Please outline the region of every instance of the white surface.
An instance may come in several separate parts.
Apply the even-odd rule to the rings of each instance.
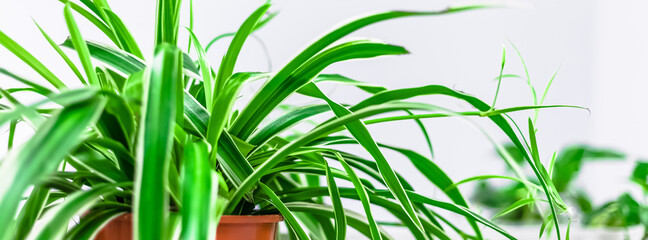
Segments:
[[[648,145],[645,104],[648,99],[645,71],[648,60],[648,33],[646,29],[646,1],[535,0],[525,2],[531,7],[484,10],[447,16],[399,19],[373,25],[355,33],[352,37],[369,37],[404,46],[411,51],[410,55],[340,63],[326,69],[327,73],[339,73],[355,79],[395,88],[411,87],[429,84],[442,84],[477,96],[490,102],[497,84],[492,79],[498,75],[502,44],[506,46],[508,52],[505,73],[523,74],[522,66],[507,41],[515,43],[523,54],[530,71],[531,79],[540,93],[558,66],[563,64],[545,104],[570,104],[590,107],[591,115],[581,110],[560,109],[543,111],[538,122],[540,146],[545,163],[553,152],[570,143],[584,142],[619,148],[637,156],[648,156]],[[393,9],[422,10],[439,9],[450,3],[459,5],[462,1],[308,1],[287,0],[277,1],[273,9],[282,13],[257,34],[269,48],[273,66],[276,70],[318,36],[344,20],[366,13]],[[0,6],[0,29],[20,43],[64,79],[73,82],[77,80],[44,40],[32,22],[31,16],[57,41],[61,42],[68,35],[62,15],[62,5],[58,1],[46,0],[29,1],[3,0]],[[426,120],[435,148],[436,162],[456,180],[476,175],[502,173],[505,165],[495,156],[492,145],[479,131],[456,119]],[[220,33],[233,31],[262,1],[196,1],[196,34],[204,43]],[[633,188],[626,182],[634,162],[628,161],[623,164],[599,163],[586,167],[580,180],[594,195],[594,199],[599,203]],[[146,54],[151,52],[154,18],[154,1],[136,1],[112,0],[111,4],[134,34]],[[414,149],[427,155],[424,141],[412,122],[384,124],[370,127],[375,137],[383,142]],[[510,79],[503,82],[498,107],[532,104],[528,89],[523,81]],[[249,40],[237,66],[238,71],[265,71],[266,63],[257,42]],[[435,195],[432,186],[419,174],[400,156],[388,152],[387,156],[397,170],[406,173],[407,177],[422,194]],[[0,66],[45,83],[35,73],[4,49],[0,47]],[[350,88],[338,87],[329,91],[335,100],[352,103],[365,96]],[[86,39],[107,41],[100,32],[77,16]],[[439,97],[420,99],[455,109],[465,109],[465,105]],[[499,140],[506,140],[486,119],[473,119]],[[217,65],[226,42],[221,42],[209,56],[213,65]],[[2,87],[17,86],[6,77],[0,77]],[[513,114],[524,127],[528,113]],[[467,184],[461,188],[468,196],[473,185]],[[16,138],[25,140],[30,134],[26,131]],[[186,39],[186,32],[181,30],[181,39]]]

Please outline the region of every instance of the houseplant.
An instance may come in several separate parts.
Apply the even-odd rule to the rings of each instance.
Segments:
[[[251,14],[234,34],[230,44],[217,69],[211,66],[200,41],[188,27],[195,59],[178,48],[180,0],[158,0],[156,13],[155,52],[151,57],[144,55],[122,21],[105,0],[81,0],[80,4],[67,0],[61,0],[70,36],[60,47],[41,29],[46,40],[70,67],[84,87],[72,89],[10,37],[0,31],[0,43],[52,85],[42,86],[4,69],[0,72],[24,84],[25,88],[0,89],[0,93],[6,102],[0,123],[9,127],[10,150],[0,165],[0,231],[3,239],[80,239],[93,238],[110,220],[132,211],[133,237],[137,239],[212,239],[221,215],[255,215],[280,214],[289,228],[290,238],[303,239],[315,238],[344,239],[348,225],[373,239],[390,238],[373,216],[371,211],[378,206],[385,209],[418,239],[450,239],[454,234],[464,238],[482,238],[480,224],[508,238],[515,239],[502,228],[470,210],[465,199],[457,189],[445,192],[450,201],[435,200],[415,191],[405,179],[394,170],[381,151],[392,150],[406,157],[439,189],[454,185],[452,181],[431,159],[413,151],[377,143],[366,128],[367,124],[404,120],[415,120],[426,135],[421,119],[443,117],[474,116],[488,118],[515,144],[535,173],[550,209],[549,218],[553,219],[560,239],[557,216],[566,209],[539,158],[533,123],[530,119],[527,137],[506,113],[516,111],[564,106],[526,106],[498,109],[475,97],[438,85],[392,90],[336,75],[319,73],[330,64],[347,60],[408,53],[404,48],[371,40],[351,40],[336,44],[346,35],[367,25],[400,17],[441,15],[485,7],[472,6],[425,12],[390,11],[359,18],[335,29],[313,43],[277,72],[234,72],[238,54],[248,36],[271,20],[273,14],[266,14],[271,4],[264,4]],[[323,81],[351,85],[373,95],[353,105],[338,103],[322,92],[317,84]],[[472,111],[453,111],[430,104],[405,101],[422,95],[443,95],[474,106]],[[321,104],[299,106],[274,118],[268,117],[287,97],[296,93],[319,99]],[[113,42],[106,44],[85,40],[75,21],[79,16],[93,24]],[[233,109],[242,85],[254,80],[264,80],[264,84],[243,108]],[[329,114],[331,118],[302,133],[286,134],[296,124],[319,114]],[[36,129],[35,134],[21,146],[12,146],[18,120]],[[470,229],[463,229],[437,213],[439,208],[465,217]],[[23,90],[44,96],[41,102],[26,106],[14,95]],[[335,148],[341,144],[353,144],[363,148],[373,157],[369,159]],[[344,208],[342,198],[360,200],[364,211],[361,215]],[[81,64],[75,65],[61,47],[73,49]],[[355,188],[336,187],[338,181],[350,181]],[[68,229],[69,221],[79,215],[81,220]],[[366,119],[383,113],[393,113],[388,117]],[[341,164],[341,168],[332,167],[329,163]]]
[[[569,215],[577,219],[578,224],[587,229],[592,229],[596,228],[624,234],[626,239],[648,239],[648,208],[643,201],[630,191],[622,193],[605,202],[598,204],[591,200],[592,192],[588,191],[576,181],[584,166],[602,161],[627,161],[629,157],[625,154],[613,149],[597,147],[584,144],[574,144],[566,147],[555,154],[550,163],[551,179],[562,197],[573,206]],[[531,207],[530,195],[520,182],[516,182],[500,187],[495,187],[487,182],[480,182],[472,199],[473,203],[498,212],[497,217],[507,222],[519,224],[524,222],[533,224],[542,222],[543,218]],[[639,186],[644,197],[647,191],[648,164],[643,160],[638,160],[628,179]],[[461,184],[477,180],[485,180],[493,178],[502,178],[505,176],[488,175],[473,177],[459,181],[455,185]],[[517,161],[523,160],[513,145],[506,146],[513,159]],[[631,235],[629,229],[633,227],[643,227],[643,233],[635,232]],[[596,189],[603,192],[605,189]]]

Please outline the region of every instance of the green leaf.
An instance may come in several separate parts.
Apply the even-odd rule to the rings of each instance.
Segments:
[[[269,187],[262,183],[259,183],[260,188],[262,189],[265,194],[267,194],[270,199],[271,204],[277,208],[280,212],[288,224],[291,230],[297,235],[300,240],[305,240],[310,239],[292,213],[273,191]]]
[[[291,202],[285,204],[291,211],[308,213],[313,215],[317,215],[327,217],[334,217],[334,211],[331,206],[321,204],[302,202]],[[349,226],[350,226],[357,230],[366,236],[372,236],[369,232],[370,230],[365,217],[352,211],[347,209],[345,210]],[[371,238],[374,239],[392,239],[386,232],[381,229],[380,238]]]
[[[91,41],[86,41],[91,57],[105,64],[111,68],[125,75],[129,76],[142,71],[146,66],[144,61],[136,56],[120,49],[117,49],[105,44]],[[183,66],[185,73],[194,78],[201,78],[196,74],[200,71],[187,54],[183,54]],[[74,45],[69,37],[62,45],[63,46],[71,49],[75,49]]]
[[[524,69],[526,76],[526,81],[529,88],[531,92],[533,99],[532,98],[534,105],[538,105],[538,101],[536,92],[531,81],[528,69],[523,57],[522,57],[521,53],[518,49],[513,43],[509,41],[510,45],[511,44],[520,60],[524,68]],[[561,236],[557,237],[560,238],[560,237]]]
[[[3,68],[0,68],[0,74],[3,74],[24,84],[30,87],[34,90],[33,91],[42,95],[48,95],[52,93],[53,91],[49,89],[24,78],[17,75]]]
[[[209,163],[209,149],[208,143],[202,142],[193,142],[185,144],[183,161],[182,180],[182,226],[181,239],[208,239],[210,229],[216,226],[210,220],[214,212],[209,211],[212,196],[211,191],[212,187],[211,170]]]
[[[227,79],[224,87],[218,90],[218,95],[215,96],[211,113],[207,130],[207,139],[210,144],[215,145],[229,121],[232,109],[236,100],[239,96],[239,92],[243,82],[252,80],[258,74],[250,73],[236,73]]]
[[[184,105],[184,112],[189,121],[198,131],[201,135],[201,137],[206,137],[207,133],[208,122],[210,121],[210,115],[208,111],[191,95],[185,91],[183,97]]]
[[[214,80],[212,74],[211,66],[209,64],[204,50],[198,39],[195,35],[191,30],[187,29],[194,44],[194,47],[198,55],[198,61],[200,65],[201,74],[203,83],[204,90],[206,103],[206,109],[211,112],[212,109],[215,92]]]
[[[560,65],[557,70],[554,73],[547,84],[547,85],[541,98],[539,102],[540,106],[541,105],[543,104],[549,90],[553,82],[553,81],[558,73],[560,69]],[[568,233],[567,236],[569,236]],[[571,225],[571,222],[570,223]]]
[[[340,239],[345,239],[346,233],[346,218],[340,196],[338,188],[334,178],[332,175],[330,167],[325,163],[326,171],[326,176],[328,188],[332,203],[335,213],[335,228],[336,232],[335,239],[342,240]]]
[[[457,188],[449,189],[453,184],[453,182],[447,174],[436,164],[431,160],[411,150],[382,145],[385,147],[398,152],[406,156],[419,171],[421,173],[431,182],[444,192],[454,203],[467,208],[469,207],[467,202]],[[476,233],[476,235],[481,237],[481,232],[477,226],[475,221],[467,217],[468,222]]]
[[[648,191],[648,162],[641,161],[637,161],[631,177],[631,180],[636,183],[643,187],[644,191]]]
[[[247,139],[252,132],[265,117],[278,105],[287,97],[299,89],[305,91],[303,87],[313,78],[328,66],[334,63],[354,59],[359,59],[376,57],[386,55],[395,55],[408,53],[403,47],[367,40],[356,40],[343,43],[323,51],[310,59],[284,79],[280,77],[279,73],[272,77],[246,106],[230,129],[232,134],[242,139]]]
[[[8,50],[20,59],[34,70],[57,89],[63,89],[67,88],[63,82],[59,79],[46,67],[32,55],[30,53],[4,33],[5,32],[0,31],[0,45],[2,45]]]
[[[181,0],[158,0],[156,7],[155,38],[155,44],[158,45],[162,43],[167,43],[175,46],[177,42],[177,38],[179,26],[179,20],[180,18],[179,13]]]
[[[426,95],[444,95],[462,100],[470,104],[474,107],[481,111],[488,111],[492,107],[475,97],[455,91],[446,87],[437,85],[429,85],[421,87],[394,90],[381,92],[371,97],[366,99],[350,108],[352,112],[366,107],[391,101],[407,99],[417,96]],[[490,114],[485,115],[502,130],[523,154],[524,157],[538,179],[540,179],[540,183],[549,200],[550,206],[554,209],[554,201],[551,200],[555,195],[550,192],[553,188],[544,176],[542,172],[534,162],[533,158],[521,141],[507,120],[499,114]],[[557,217],[554,210],[552,216]]]
[[[70,3],[67,3],[64,9],[64,15],[66,23],[70,33],[70,38],[77,52],[88,79],[88,83],[92,86],[98,87],[99,83],[93,66],[90,58],[90,54],[87,46],[77,26],[76,22],[73,17]]]
[[[128,169],[123,169],[125,170],[118,169],[113,160],[93,157],[94,150],[100,152],[99,148],[91,148],[95,146],[95,145],[89,142],[89,146],[82,145],[75,153],[75,156],[70,156],[66,161],[77,170],[82,171],[87,171],[91,172],[95,174],[100,178],[104,179],[105,181],[113,183],[117,182],[128,181],[133,179],[124,174],[128,172]],[[81,151],[85,151],[85,153],[92,152],[91,154],[83,155]]]
[[[264,18],[259,21],[258,21],[253,30],[253,32],[258,30],[260,29],[273,19],[278,13],[279,12],[274,12],[266,15],[268,16]],[[208,52],[212,45],[217,42],[217,41],[226,37],[236,36],[236,32],[230,32],[232,33],[227,33],[221,34],[213,38],[205,47],[205,51]]]
[[[494,219],[495,219],[510,213],[526,205],[532,204],[536,202],[538,200],[531,198],[523,198],[525,199],[521,199],[515,202],[511,205],[505,209],[501,211],[491,218]]]
[[[550,163],[548,174],[554,184],[556,191],[561,192],[568,190],[573,180],[577,178],[581,170],[583,164],[589,161],[606,160],[623,160],[626,156],[612,149],[599,148],[580,144],[578,145],[573,145],[562,149],[559,154],[556,155],[553,166]]]
[[[111,195],[118,191],[118,187],[121,187],[131,183],[111,184],[95,186],[91,189],[87,191],[81,191],[74,194],[52,209],[49,210],[42,218],[44,225],[31,232],[27,239],[32,240],[38,240],[61,239],[64,235],[67,229],[69,221],[75,216],[82,214],[91,208],[95,203],[101,199],[101,196]]]
[[[192,31],[194,30],[194,21],[195,17],[194,12],[194,7],[193,0],[189,0],[189,24],[188,29]],[[192,41],[191,37],[190,36],[188,40],[187,53],[190,53]]]
[[[66,235],[66,240],[91,240],[101,229],[106,224],[110,221],[131,209],[122,209],[116,208],[102,211],[98,211],[90,212],[86,215],[82,217],[78,225],[74,226]]]
[[[370,202],[367,192],[364,186],[353,170],[339,153],[335,152],[336,156],[349,176],[353,184],[358,196],[362,203],[371,233],[371,239],[378,240],[382,239],[380,233],[379,228],[374,219],[371,211]]]
[[[79,0],[82,4],[86,6],[90,11],[101,18],[103,21],[105,13],[104,15],[102,13],[95,3],[95,1],[93,0]],[[102,4],[103,2],[96,1],[97,4]]]
[[[354,86],[366,92],[373,94],[387,90],[385,87],[384,87],[369,83],[355,80],[338,74],[319,74],[314,80],[313,78],[313,83],[327,82],[331,82],[348,85]]]
[[[0,175],[4,176],[0,186],[0,212],[5,213],[0,215],[0,232],[8,232],[13,218],[23,194],[29,186],[37,184],[56,169],[65,156],[69,154],[81,141],[85,132],[99,117],[105,103],[104,98],[95,97],[67,106],[60,112],[47,120],[40,126],[32,138],[21,147],[12,149],[3,160],[0,166]]]
[[[103,9],[103,11],[107,17],[114,32],[122,46],[124,50],[140,58],[141,59],[145,59],[135,40],[130,32],[120,18],[114,13],[108,9]]]
[[[421,120],[422,119],[414,119],[415,122],[419,128],[423,136],[426,141],[430,154],[431,159],[435,158],[434,157],[434,153],[433,146],[431,140],[431,139],[425,126]],[[417,115],[410,111],[406,111],[407,114],[411,116]]]
[[[7,151],[9,151],[12,149],[14,142],[15,133],[18,120],[12,120],[10,123],[9,130],[9,134],[7,142]]]
[[[406,110],[428,110],[433,109],[430,105],[414,103],[389,103],[383,105],[365,109],[345,116],[324,124],[312,130],[308,133],[282,147],[278,150],[262,164],[256,167],[255,171],[250,176],[246,178],[238,189],[234,193],[230,199],[230,202],[236,202],[240,200],[244,194],[248,192],[260,178],[266,174],[287,156],[292,152],[318,138],[323,136],[332,130],[345,125],[347,123],[370,116],[382,113]],[[231,203],[226,212],[231,212],[233,209]]]
[[[398,203],[389,198],[379,195],[372,191],[368,195],[371,201],[371,203],[386,209],[394,216],[409,228],[410,232],[418,239],[424,239],[425,235],[417,233],[417,226],[411,223],[406,219],[410,218]],[[306,189],[300,188],[282,192],[285,201],[290,204],[294,201],[301,201],[319,196],[327,195],[328,191],[326,187],[311,188]],[[422,218],[422,222],[426,231],[441,239],[446,240],[451,239],[440,228]],[[355,199],[359,199],[356,189],[350,188],[339,188],[341,196],[345,198]],[[346,209],[349,224],[353,226],[351,212]],[[365,234],[366,236],[371,237],[368,228]],[[389,195],[388,191],[384,190],[382,195]],[[384,234],[381,235],[384,239]]]
[[[334,42],[355,31],[371,24],[391,19],[413,16],[429,16],[440,15],[474,9],[484,8],[486,6],[465,6],[467,7],[449,8],[441,11],[419,12],[415,12],[395,11],[380,13],[359,18],[337,28],[320,38],[300,53],[281,69],[257,94],[243,111],[239,117],[231,131],[232,134],[240,138],[245,139],[268,113],[286,97],[276,97],[273,92],[280,88],[290,77],[294,76],[298,69],[307,69],[307,64],[314,56]],[[284,92],[291,93],[297,89],[283,89]],[[272,104],[267,104],[268,100],[273,100]],[[271,105],[269,110],[267,105]]]
[[[504,236],[509,239],[517,239],[511,235],[503,229],[490,221],[475,213],[469,210],[464,207],[450,203],[436,200],[426,197],[417,193],[408,191],[407,193],[412,201],[426,204],[444,209],[473,219],[496,231]],[[390,191],[380,190],[376,193],[386,196],[391,195]]]
[[[548,186],[545,186],[545,193],[547,197],[550,207],[554,224],[555,224],[557,237],[560,240],[561,238],[558,219],[557,214],[555,203],[556,198],[552,198],[551,196],[560,196],[557,194],[554,195],[555,188],[552,183],[547,171],[540,161],[539,152],[536,140],[535,133],[535,128],[530,117],[528,120],[529,130],[529,135],[531,150],[531,155],[535,166],[534,170],[535,170],[541,183],[544,183]]]
[[[46,96],[47,98],[29,106],[24,106],[11,97],[13,102],[19,103],[14,105],[14,109],[3,112],[0,116],[0,125],[6,124],[6,122],[18,120],[19,118],[23,117],[31,124],[32,121],[40,122],[45,119],[39,115],[37,107],[47,103],[55,103],[62,106],[66,106],[85,101],[96,96],[97,92],[95,89],[91,89],[85,88],[86,89],[69,90],[59,93],[51,94]],[[7,91],[0,88],[0,95],[8,95]],[[49,114],[55,113],[54,111],[48,110]],[[6,106],[3,106],[4,109],[10,109]],[[32,126],[36,129],[36,124]]]
[[[257,145],[259,146],[263,145],[273,137],[295,125],[306,118],[314,116],[325,112],[330,111],[330,107],[326,104],[320,104],[316,105],[311,105],[300,107],[285,113],[280,116],[275,120],[271,121],[258,131],[250,138],[249,143],[253,145]]]
[[[40,26],[34,19],[34,23],[38,28],[44,37],[53,49],[57,52],[70,68],[80,81],[82,83],[87,86],[87,83],[76,66],[70,59],[62,50],[51,38]]]
[[[502,58],[500,72],[498,80],[497,88],[495,94],[493,101],[493,103],[490,107],[495,108],[496,103],[499,93],[502,80],[503,73],[506,61],[506,50],[507,49],[503,48]]]
[[[379,148],[377,144],[362,121],[358,120],[344,124],[351,134],[370,154],[376,162],[379,171],[388,188],[394,195],[401,205],[403,209],[408,215],[410,219],[419,229],[419,231],[423,232],[422,228],[423,228],[422,224],[416,213],[416,211],[409,198],[408,198],[402,185],[391,166]],[[353,113],[346,108],[328,98],[313,84],[311,84],[313,91],[317,91],[321,97],[328,103],[332,110],[338,118],[348,115],[353,115]]]
[[[211,151],[217,151],[217,156],[218,166],[228,178],[234,187],[238,188],[244,179],[251,175],[254,170],[246,158],[239,149],[236,144],[234,139],[225,131],[223,135],[218,141],[218,145],[217,149]],[[252,201],[253,199],[252,192],[248,192],[245,196],[248,200]],[[211,166],[216,166],[215,161]]]
[[[570,239],[570,231],[572,222],[571,219],[570,220],[567,227],[565,239],[568,240]]]
[[[243,23],[237,31],[226,53],[221,62],[216,79],[214,90],[220,94],[221,89],[225,86],[227,78],[228,80],[233,72],[239,54],[242,48],[244,43],[248,37],[254,30],[255,27],[270,7],[270,3],[266,3],[254,11]]]
[[[549,229],[546,227],[551,225],[551,224],[554,220],[553,215],[548,215],[543,221],[540,228],[539,235],[538,239],[541,239],[545,231]]]
[[[120,50],[104,44],[91,41],[85,41],[86,45],[92,57],[108,65],[118,71],[128,75],[141,71],[147,66],[142,60],[135,56],[127,52]],[[71,38],[67,38],[61,45],[68,48],[75,50],[77,49],[75,44]]]
[[[69,0],[58,0],[65,4],[70,4],[71,8],[82,16],[94,25],[106,35],[115,44],[119,45],[119,41],[118,41],[110,27],[103,22],[103,20],[98,18],[84,8]],[[89,8],[93,9],[99,16],[98,10],[93,3]],[[83,2],[87,0],[81,0],[81,2]]]
[[[135,177],[134,228],[136,239],[163,239],[162,229],[167,225],[169,208],[168,203],[167,184],[165,180],[168,170],[168,161],[170,156],[176,112],[176,88],[181,87],[182,75],[182,56],[178,48],[167,45],[160,45],[157,49],[152,63],[144,82],[144,96],[136,160],[137,166],[137,172]]]
[[[0,88],[0,95],[2,95],[14,108],[23,109],[25,110],[23,114],[23,119],[34,128],[38,125],[43,121],[43,116],[39,115],[37,111],[27,108],[4,89]]]
[[[490,179],[505,179],[514,181],[531,186],[532,186],[540,190],[542,189],[541,187],[528,181],[513,177],[497,175],[478,175],[480,176],[475,176],[471,177],[458,181],[454,184],[450,185],[443,189],[445,191],[449,191],[456,188],[460,185],[466,183],[474,181]]]
[[[50,194],[50,189],[46,187],[40,186],[35,186],[32,190],[27,200],[21,210],[17,220],[18,219],[15,239],[24,239],[28,235],[37,219],[39,219],[47,202],[48,198]]]

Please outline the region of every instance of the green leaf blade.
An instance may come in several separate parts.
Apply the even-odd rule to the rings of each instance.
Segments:
[[[299,223],[296,218],[288,208],[270,188],[263,183],[259,183],[260,188],[267,194],[270,199],[271,203],[279,210],[290,227],[291,230],[297,235],[300,240],[308,240],[310,239]]]
[[[209,164],[208,145],[204,142],[193,142],[185,145],[183,163],[182,203],[183,203],[181,211],[182,217],[182,226],[181,239],[207,239],[209,234],[210,228],[214,228],[210,224],[211,212],[206,210],[210,208],[212,182],[211,175],[211,169]]]
[[[87,100],[67,106],[60,112],[43,123],[33,137],[21,147],[12,149],[0,165],[0,173],[4,179],[0,184],[0,212],[5,213],[0,215],[0,232],[6,233],[10,231],[8,228],[24,192],[29,186],[44,181],[43,177],[53,172],[67,154],[80,143],[87,128],[97,121],[105,103],[105,99],[98,97],[93,97]]]
[[[57,77],[53,73],[31,54],[16,42],[4,33],[5,32],[0,31],[0,45],[2,45],[34,70],[56,88],[59,89],[63,89],[67,88],[65,84]]]
[[[232,74],[239,54],[242,48],[244,43],[250,34],[254,31],[255,27],[260,20],[270,7],[270,4],[264,4],[253,12],[244,22],[237,31],[221,63],[216,79],[216,83],[215,90],[220,91],[223,87],[226,81]]]
[[[335,228],[336,232],[335,239],[340,240],[345,239],[346,233],[346,217],[340,196],[339,190],[336,183],[334,178],[332,175],[330,167],[326,163],[326,176],[329,193],[335,213]]]
[[[100,85],[94,68],[90,58],[90,54],[88,48],[74,19],[72,12],[70,3],[67,3],[64,9],[64,15],[67,26],[70,33],[70,37],[73,44],[77,52],[88,79],[88,83],[92,86],[99,87]]]
[[[167,45],[160,45],[157,50],[147,77],[144,84],[144,95],[139,141],[136,158],[137,168],[135,179],[135,197],[134,209],[135,217],[134,221],[135,227],[135,239],[163,239],[163,234],[161,230],[166,226],[169,211],[166,177],[171,148],[176,112],[176,88],[181,87],[177,84],[182,78],[182,55],[177,48]]]

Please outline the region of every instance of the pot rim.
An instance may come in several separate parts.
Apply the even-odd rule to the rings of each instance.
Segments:
[[[268,215],[223,215],[220,220],[218,224],[230,224],[251,223],[275,223],[283,221],[283,217],[278,214],[272,214]]]
[[[219,224],[231,224],[252,223],[275,223],[283,221],[283,216],[278,214],[271,214],[267,215],[224,215],[220,218]],[[128,212],[117,215],[112,221],[132,221],[133,213]]]

